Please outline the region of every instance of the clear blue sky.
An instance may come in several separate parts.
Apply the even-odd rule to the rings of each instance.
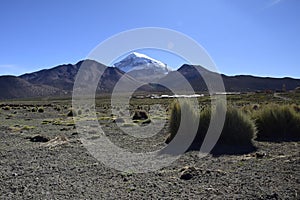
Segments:
[[[230,75],[239,74],[249,74],[263,76],[283,77],[287,76],[300,78],[300,0],[178,0],[153,0],[149,1],[133,0],[54,0],[0,0],[0,75],[7,74],[17,75],[38,70],[44,68],[48,68],[65,63],[75,63],[85,58],[91,50],[104,40],[113,35],[129,29],[144,27],[162,27],[176,30],[193,38],[206,49],[215,62],[220,72]],[[164,60],[163,55],[155,54],[150,56],[176,65],[175,61]]]

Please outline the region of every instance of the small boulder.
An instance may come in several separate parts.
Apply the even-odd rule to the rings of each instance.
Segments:
[[[144,110],[135,110],[134,115],[133,114],[132,120],[145,120],[149,118],[147,112]]]
[[[189,180],[191,179],[196,175],[197,171],[195,167],[190,166],[186,166],[184,167],[180,170],[181,174],[180,175],[180,179],[185,180]]]
[[[72,109],[70,110],[69,111],[67,114],[68,117],[73,117],[77,115],[77,113]]]
[[[259,159],[264,158],[266,155],[266,153],[264,152],[256,152],[255,157]]]
[[[180,179],[185,180],[189,180],[193,178],[193,176],[190,172],[186,171],[185,171],[181,173],[180,178]]]
[[[253,105],[252,109],[255,110],[259,110],[259,105],[255,105],[257,104]]]
[[[28,139],[32,142],[48,142],[49,140],[49,138],[39,135],[35,135],[37,136],[31,137]]]

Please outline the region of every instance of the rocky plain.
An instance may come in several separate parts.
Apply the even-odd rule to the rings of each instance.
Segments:
[[[209,154],[200,159],[198,151],[190,151],[183,154],[173,163],[156,171],[144,173],[137,173],[130,171],[121,171],[111,168],[95,158],[85,147],[82,143],[81,136],[77,131],[75,125],[76,117],[70,113],[70,101],[60,100],[62,101],[27,101],[1,104],[0,119],[0,176],[1,180],[0,189],[0,199],[7,199],[299,199],[300,191],[300,161],[299,142],[295,141],[289,142],[270,142],[252,141],[258,150],[246,154],[234,155],[217,155]],[[98,120],[109,139],[115,144],[122,148],[135,152],[145,152],[157,150],[166,146],[165,141],[168,134],[168,117],[160,113],[150,116],[153,125],[159,120],[164,120],[165,124],[161,131],[151,138],[143,139],[131,137],[119,130],[114,117],[105,104],[100,104],[98,110]],[[126,118],[125,120],[118,120],[125,126],[140,126]],[[91,130],[90,139],[97,138],[97,134]],[[82,110],[81,117],[89,110]]]

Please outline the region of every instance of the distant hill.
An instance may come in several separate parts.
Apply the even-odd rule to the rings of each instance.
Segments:
[[[113,67],[108,67],[104,65],[93,60],[84,60],[79,62],[74,65],[70,64],[62,65],[49,69],[42,70],[37,72],[21,75],[20,78],[24,79],[29,82],[33,84],[41,84],[51,86],[61,90],[68,93],[72,92],[76,76],[82,64],[95,67],[97,71],[102,73],[102,76],[98,85],[97,92],[111,92],[118,81],[121,77],[125,75],[125,73],[117,68]],[[135,81],[135,80],[128,76],[128,82]]]
[[[49,96],[59,96],[63,94],[63,93],[60,89],[53,87],[45,85],[37,84],[32,84],[25,80],[21,78],[14,76],[0,76],[0,99],[24,98],[38,97]]]
[[[73,84],[75,80],[76,75],[83,61],[80,61],[74,65],[70,64],[60,65],[50,69],[45,69],[35,72],[26,74],[19,76],[21,78],[33,84],[41,84],[50,86],[63,90],[69,91],[73,89]],[[101,65],[101,64],[91,60],[86,60],[90,65],[94,64],[99,65],[100,68],[105,67]]]
[[[122,71],[117,68],[113,67],[108,67],[102,64],[92,60],[86,60],[78,62],[74,65],[70,64],[60,65],[50,69],[46,69],[35,72],[22,75],[18,77],[14,76],[0,76],[0,99],[25,98],[39,97],[56,96],[66,95],[69,96],[72,94],[73,87],[77,73],[84,61],[84,65],[96,66],[95,68],[100,72],[102,72],[102,76],[98,84],[97,89],[97,93],[110,93],[113,89],[115,85],[122,76],[124,76],[125,82],[132,83],[137,82],[133,78],[127,75]]]
[[[111,93],[115,87],[116,83],[122,78],[124,88],[130,85],[140,83],[140,81],[116,67],[108,67],[102,64],[92,60],[85,60],[74,64],[60,65],[50,69],[46,69],[35,72],[22,75],[18,77],[14,76],[0,76],[0,99],[27,98],[55,96],[59,96],[64,95],[71,96],[75,79],[79,69],[83,63],[88,66],[93,66],[93,69],[103,73],[97,88],[97,94],[107,93]],[[180,91],[186,91],[184,84],[184,80],[178,79],[176,74],[180,73],[190,84],[196,92],[207,92],[207,87],[202,76],[208,77],[213,80],[218,74],[208,70],[201,66],[189,65],[185,64],[176,71],[170,71],[157,81],[159,84],[144,84],[140,89],[140,91],[151,92],[163,92],[170,91],[161,85],[170,85]],[[273,91],[280,90],[285,86],[286,90],[292,90],[300,86],[300,79],[286,78],[268,78],[251,76],[247,75],[231,76],[221,74],[227,92],[249,92],[271,90]],[[83,81],[82,85],[82,89],[85,89],[86,85]]]
[[[261,77],[257,77],[248,75],[228,76],[222,75],[227,92],[228,91],[242,91],[246,92],[257,91],[266,91],[264,90],[280,91],[284,88],[282,87],[285,86],[286,90],[292,90],[299,86],[300,84],[300,79],[287,78],[279,78]]]
[[[226,92],[244,92],[265,91],[267,90],[278,91],[282,90],[283,86],[285,86],[286,90],[292,90],[300,86],[300,79],[286,78],[276,78],[262,77],[258,77],[247,75],[229,76],[221,74],[224,84]],[[176,71],[178,72],[170,72],[167,76],[163,77],[160,81],[162,84],[170,82],[173,82],[174,87],[178,88],[180,90],[184,84],[184,83],[175,79],[175,73],[179,72],[181,74],[187,79],[195,91],[199,92],[208,90],[205,81],[204,83],[203,75],[209,79],[213,80],[218,74],[214,72],[208,70],[203,67],[194,65],[189,65],[185,64]]]

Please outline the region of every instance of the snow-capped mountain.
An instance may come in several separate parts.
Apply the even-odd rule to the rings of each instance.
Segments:
[[[166,64],[159,61],[141,53],[133,52],[126,57],[122,60],[114,64],[113,66],[116,67],[125,72],[136,79],[141,81],[145,81],[149,82],[157,80],[172,71]]]

